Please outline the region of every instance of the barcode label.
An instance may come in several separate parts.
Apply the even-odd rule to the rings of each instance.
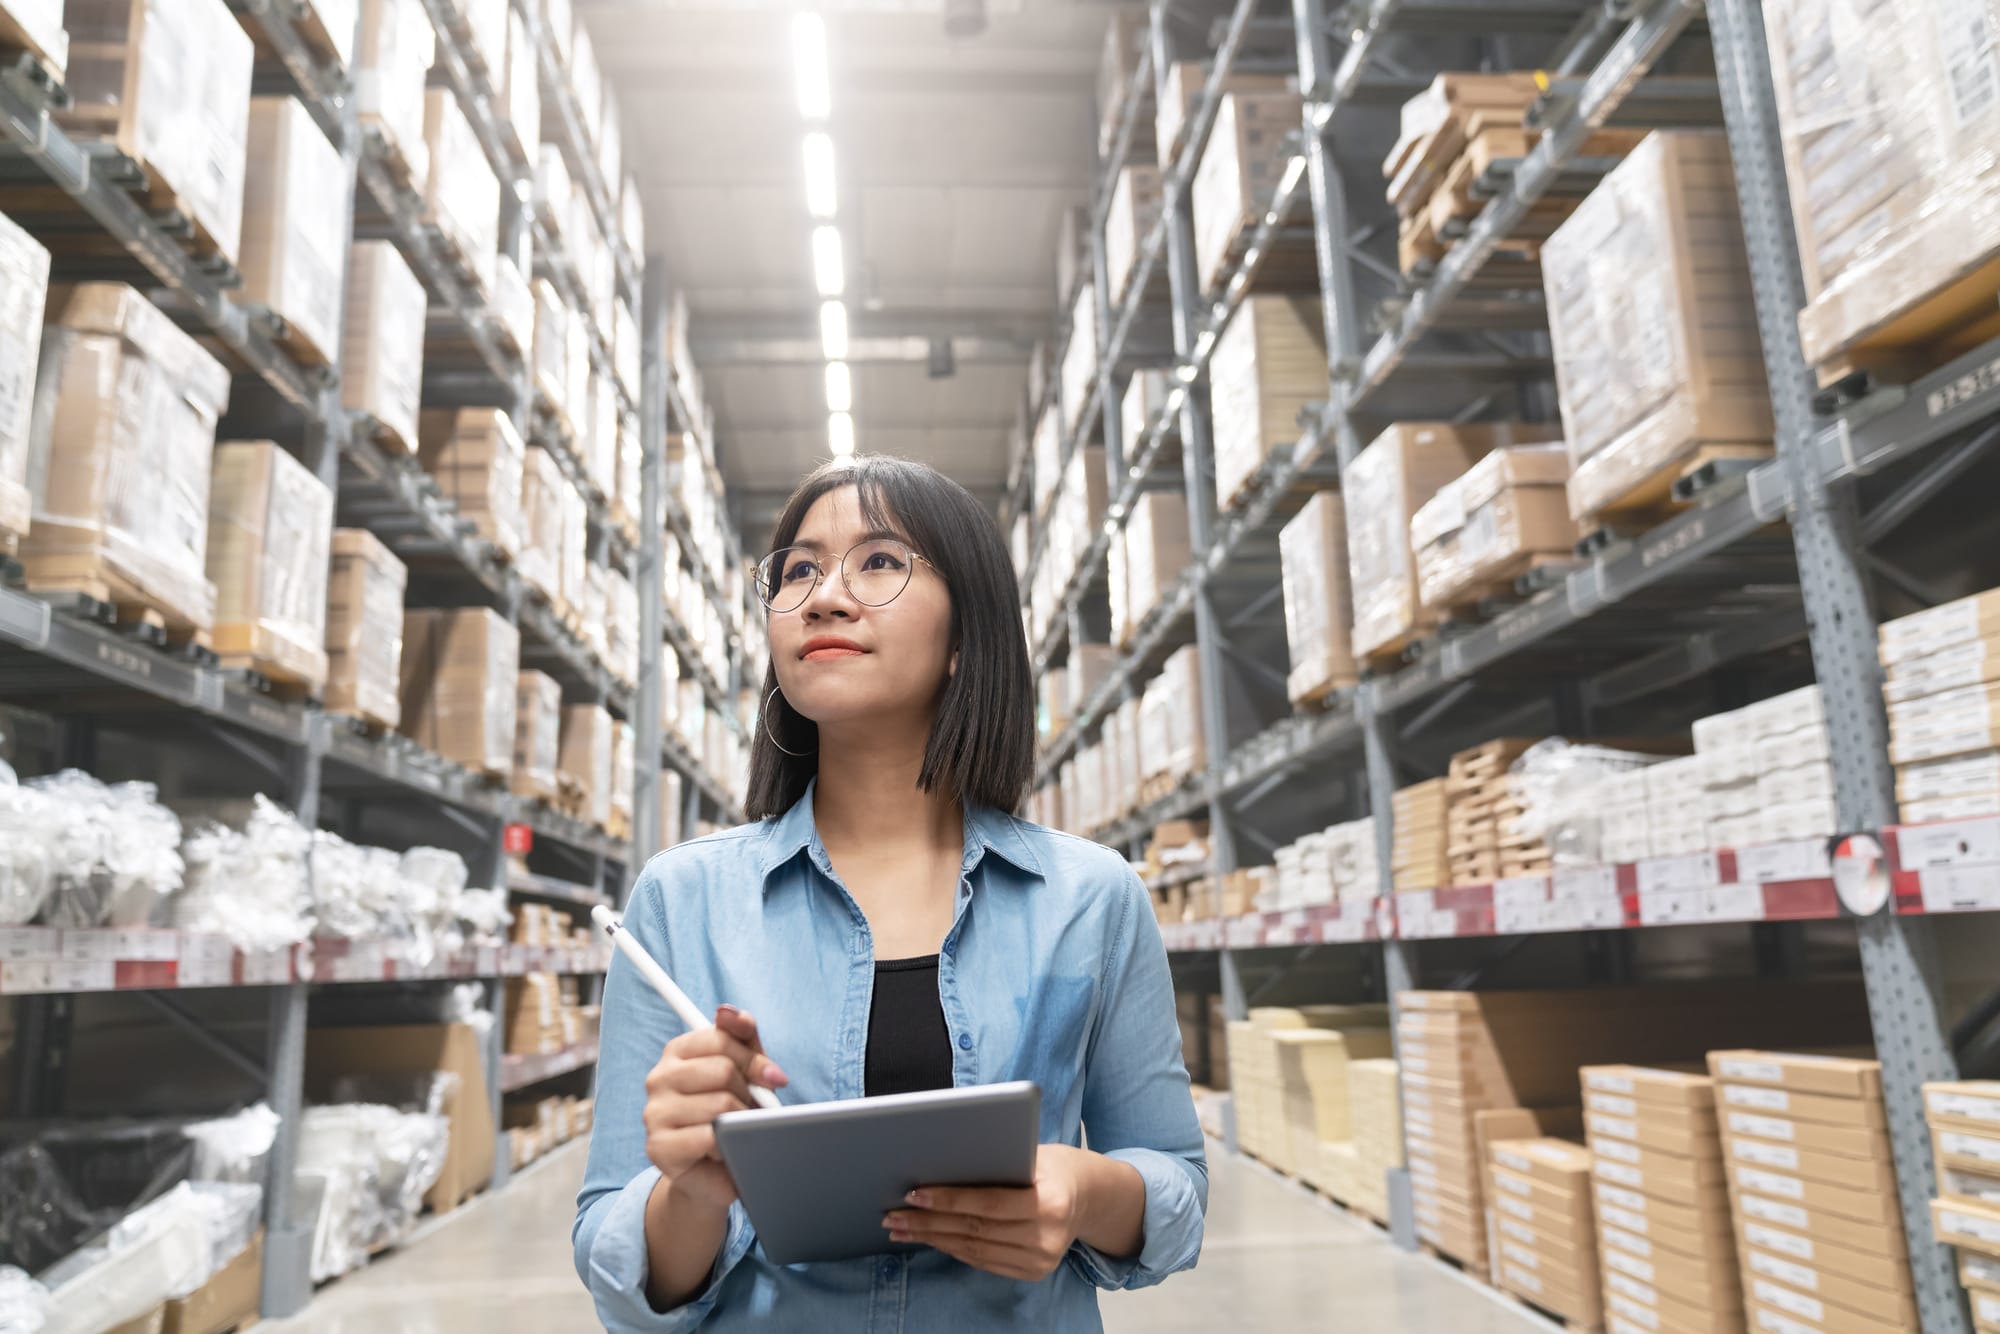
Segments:
[[[1740,1201],[1744,1213],[1752,1217],[1798,1229],[1809,1228],[1809,1215],[1804,1209],[1750,1195],[1743,1195]]]
[[[1612,1225],[1607,1216],[1603,1235],[1606,1242],[1613,1246],[1640,1256],[1648,1257],[1652,1256],[1652,1243],[1645,1238]]]
[[[1593,1134],[1609,1136],[1615,1139],[1626,1140],[1636,1140],[1637,1130],[1636,1121],[1600,1113],[1592,1112],[1587,1117],[1588,1128]],[[1610,1146],[1599,1146],[1599,1152]]]
[[[1789,1094],[1783,1090],[1752,1088],[1735,1085],[1725,1085],[1722,1090],[1726,1101],[1732,1104],[1767,1111],[1785,1112],[1789,1110]]]
[[[1636,1238],[1641,1238],[1650,1232],[1649,1220],[1643,1215],[1608,1205],[1600,1204],[1600,1213],[1605,1222],[1632,1235]]]
[[[1972,1158],[1987,1163],[2000,1164],[2000,1140],[1956,1132],[1940,1131],[1938,1137],[1940,1151],[1948,1155]]]
[[[1791,1122],[1782,1119],[1766,1117],[1740,1112],[1730,1112],[1728,1120],[1729,1128],[1733,1131],[1762,1138],[1791,1142],[1795,1137],[1795,1129]]]
[[[1748,1190],[1762,1191],[1788,1199],[1799,1200],[1803,1198],[1803,1182],[1796,1178],[1745,1167],[1737,1167],[1736,1172],[1739,1185]]]
[[[1817,1322],[1823,1322],[1825,1317],[1825,1306],[1819,1300],[1790,1290],[1764,1279],[1753,1279],[1753,1293],[1759,1300],[1803,1318]]]
[[[1639,1170],[1616,1163],[1599,1160],[1593,1165],[1598,1176],[1616,1183],[1637,1189],[1643,1188],[1644,1176]]]
[[[1722,1060],[1719,1064],[1720,1074],[1726,1079],[1740,1079],[1763,1083],[1777,1083],[1783,1080],[1783,1067],[1774,1062],[1753,1061],[1737,1058]]]
[[[1587,1078],[1587,1088],[1614,1094],[1630,1094],[1635,1092],[1635,1082],[1629,1077],[1602,1071],[1592,1071]]]
[[[1608,1266],[1624,1272],[1649,1283],[1655,1280],[1655,1268],[1651,1263],[1636,1256],[1619,1251],[1605,1251],[1603,1257],[1604,1261]]]
[[[1776,1250],[1800,1260],[1810,1261],[1814,1259],[1814,1247],[1811,1240],[1773,1229],[1758,1223],[1745,1221],[1745,1237],[1754,1244]]]
[[[1646,1210],[1646,1197],[1636,1192],[1601,1183],[1597,1184],[1597,1192],[1601,1200],[1615,1207],[1627,1210],[1636,1215],[1643,1215]]]
[[[1955,119],[1961,128],[1989,112],[2000,95],[2000,67],[1996,67],[1993,35],[1979,0],[1941,0],[1938,18],[1941,43],[1946,59],[1947,84]]]
[[[1495,1201],[1501,1210],[1525,1221],[1532,1221],[1534,1217],[1534,1210],[1532,1206],[1513,1199],[1501,1197]]]
[[[1734,1156],[1743,1160],[1790,1171],[1798,1171],[1799,1157],[1796,1150],[1785,1146],[1766,1144],[1758,1142],[1731,1139],[1731,1148]]]
[[[1954,1116],[2000,1125],[2000,1097],[1986,1097],[1933,1090],[1926,1095],[1930,1110],[1939,1116]]]
[[[1660,1317],[1658,1313],[1621,1292],[1613,1291],[1608,1294],[1608,1304],[1621,1316],[1635,1322],[1647,1330],[1656,1331],[1660,1329]]]
[[[1634,1098],[1618,1096],[1607,1093],[1595,1092],[1587,1095],[1588,1105],[1592,1110],[1627,1118],[1634,1117],[1637,1112],[1637,1102]]]
[[[1638,1163],[1641,1159],[1641,1151],[1637,1146],[1615,1140],[1608,1140],[1595,1146],[1595,1151],[1601,1156],[1627,1163]]]
[[[1749,1254],[1753,1271],[1812,1292],[1818,1292],[1818,1278],[1815,1270],[1752,1249]]]
[[[1607,1290],[1625,1299],[1641,1303],[1649,1307],[1658,1305],[1658,1294],[1654,1288],[1628,1275],[1614,1271],[1605,1273],[1604,1279]]]

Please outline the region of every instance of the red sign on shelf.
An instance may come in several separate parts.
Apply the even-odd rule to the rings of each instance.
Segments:
[[[534,834],[530,825],[522,823],[510,823],[503,828],[503,849],[508,855],[524,856],[533,850]]]

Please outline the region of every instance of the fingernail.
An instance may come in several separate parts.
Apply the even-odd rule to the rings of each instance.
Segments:
[[[767,1070],[766,1078],[770,1086],[774,1088],[782,1088],[788,1086],[790,1079],[780,1068],[773,1066]]]
[[[930,1207],[930,1196],[923,1190],[912,1190],[906,1197],[907,1202],[914,1207],[923,1209]]]
[[[901,1220],[893,1213],[884,1216],[882,1225],[887,1229],[893,1230],[901,1227]]]

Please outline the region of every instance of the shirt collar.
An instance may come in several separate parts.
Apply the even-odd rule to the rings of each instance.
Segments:
[[[989,850],[1022,872],[1040,877],[1043,869],[1022,833],[1018,821],[1003,811],[968,803],[964,814],[964,870],[970,872]],[[830,860],[818,836],[813,805],[817,779],[813,779],[795,805],[771,822],[765,837],[761,872],[767,883],[771,873],[804,851],[823,872],[832,875]]]

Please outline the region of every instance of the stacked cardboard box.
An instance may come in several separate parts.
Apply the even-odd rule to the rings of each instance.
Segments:
[[[394,731],[400,722],[400,678],[406,567],[371,533],[362,529],[333,530],[325,616],[325,645],[328,664],[324,700],[328,712],[356,717],[377,728]]]
[[[450,610],[408,610],[403,617],[399,730],[431,751],[479,774],[505,780],[512,770],[519,649],[518,630],[490,608]]]
[[[1141,54],[1150,40],[1147,12],[1136,8],[1112,10],[1100,56],[1096,82],[1096,103],[1098,110],[1098,153],[1108,156],[1116,140],[1119,119],[1140,73]],[[1147,88],[1141,88],[1137,95],[1142,109],[1147,101]]]
[[[1545,845],[1517,838],[1503,851],[1503,822],[1515,820],[1520,815],[1520,799],[1510,781],[1509,766],[1535,743],[1531,739],[1498,738],[1452,756],[1446,777],[1448,882],[1459,885],[1485,883],[1508,876],[1529,874],[1548,869],[1550,863]]]
[[[1271,452],[1292,449],[1302,434],[1300,415],[1307,406],[1324,402],[1328,393],[1328,373],[1320,306],[1316,297],[1254,296],[1245,299],[1217,341],[1209,364],[1216,498],[1225,509],[1239,503]]]
[[[558,775],[563,700],[559,683],[541,671],[527,670],[517,673],[515,734],[510,786],[516,795],[552,802],[559,798]]]
[[[1976,1328],[1983,1333],[2000,1328],[2000,1081],[1935,1082],[1924,1086],[1925,1109],[1937,1166],[1939,1198],[1932,1203],[1934,1231],[1939,1240],[1957,1246],[1961,1279],[1967,1287]]]
[[[1042,558],[1051,570],[1057,591],[1067,585],[1095,534],[1103,524],[1107,502],[1106,454],[1100,445],[1075,449],[1064,472],[1049,520],[1049,539]]]
[[[1287,681],[1288,694],[1295,704],[1322,700],[1331,691],[1355,684],[1359,680],[1351,642],[1353,608],[1348,576],[1346,519],[1340,493],[1328,490],[1315,492],[1280,532],[1281,571],[1290,665]]]
[[[1692,734],[1703,787],[1707,834],[1714,847],[1737,847],[1784,840],[1828,836],[1836,831],[1831,762],[1822,700],[1817,686],[1809,686],[1741,708],[1695,721]]]
[[[1397,892],[1438,888],[1451,883],[1447,836],[1448,778],[1418,783],[1396,791],[1392,802],[1394,838],[1392,862],[1393,886]]]
[[[333,497],[324,484],[295,459],[270,441],[220,443],[213,454],[206,557],[208,571],[217,591],[213,645],[225,666],[248,668],[316,695],[325,687],[328,665],[325,649],[327,597]]]
[[[631,724],[620,721],[613,724],[610,783],[607,828],[615,838],[630,838],[633,818],[634,753],[635,733]]]
[[[1680,1070],[1614,1065],[1581,1069],[1588,1143],[1597,1160],[1595,1188],[1606,1300],[1612,1330],[1729,1334],[1745,1329],[1743,1295],[1727,1192],[1712,1081],[1705,1075]]]
[[[1745,1297],[1753,1328],[1778,1327],[1837,1334],[1880,1334],[1917,1328],[1918,1323],[1883,1104],[1879,1063],[1873,1060],[1749,1050],[1712,1051],[1707,1062],[1716,1083],[1731,1198],[1737,1223]]]
[[[1069,329],[1059,372],[1060,421],[1066,437],[1076,435],[1090,399],[1099,361],[1094,287],[1087,281],[1076,293],[1071,309]]]
[[[554,1053],[563,1049],[561,981],[555,973],[538,972],[508,979],[505,1021],[505,1049],[508,1053],[537,1055]]]
[[[1201,162],[1189,190],[1198,278],[1205,292],[1216,294],[1226,275],[1230,253],[1260,223],[1275,198],[1291,158],[1286,142],[1300,132],[1302,100],[1294,91],[1232,93],[1221,98]],[[1320,394],[1326,392],[1323,358]]]
[[[11,555],[30,525],[33,503],[26,483],[30,448],[30,427],[50,266],[49,251],[11,220],[0,214],[0,555]]]
[[[1558,1138],[1493,1141],[1488,1156],[1496,1213],[1495,1280],[1500,1287],[1582,1328],[1602,1324],[1603,1308],[1590,1184],[1592,1153],[1582,1147]]]
[[[1460,476],[1447,482],[1411,517],[1410,542],[1414,551],[1419,596],[1424,607],[1441,613],[1476,604],[1483,598],[1511,596],[1517,579],[1536,567],[1567,563],[1572,557],[1578,530],[1568,514],[1566,491],[1569,463],[1566,448],[1558,443],[1494,449]]]
[[[1398,137],[1383,165],[1387,199],[1405,219],[1415,215],[1464,149],[1475,118],[1518,126],[1525,111],[1541,93],[1531,73],[1440,73],[1428,87],[1401,107]]]
[[[1579,520],[1620,513],[1650,514],[1668,503],[1673,482],[1689,466],[1709,458],[1767,455],[1773,427],[1766,380],[1759,364],[1756,319],[1741,231],[1728,223],[1738,215],[1727,141],[1721,131],[1661,131],[1649,135],[1548,239],[1541,255],[1566,442],[1571,455],[1570,513]]]
[[[1883,624],[1879,632],[1891,737],[1891,757],[1897,767],[1898,799],[1903,819],[1909,823],[2000,814],[2000,590],[1989,591]]]
[[[1190,559],[1189,520],[1185,494],[1177,490],[1145,492],[1134,502],[1121,539],[1114,540],[1109,547],[1113,595],[1113,639],[1119,646],[1125,646],[1186,568]]]
[[[1163,171],[1171,168],[1184,148],[1187,123],[1213,74],[1210,64],[1200,61],[1175,61],[1166,68],[1163,93],[1157,108],[1155,122],[1158,165]],[[1233,69],[1217,86],[1219,96],[1271,94],[1296,91],[1296,79],[1279,73],[1249,73]]]
[[[1163,665],[1160,675],[1146,685],[1141,700],[1140,714],[1142,781],[1164,781],[1170,784],[1205,769],[1207,764],[1206,740],[1200,709],[1194,705],[1200,698],[1200,666],[1195,647],[1190,645],[1174,652]]]
[[[1350,1112],[1353,1131],[1353,1175],[1346,1194],[1337,1197],[1384,1225],[1389,1218],[1387,1173],[1404,1165],[1404,1142],[1397,1064],[1393,1059],[1379,1058],[1349,1061]]]
[[[1106,220],[1105,249],[1113,311],[1123,307],[1146,239],[1158,224],[1163,208],[1162,178],[1158,168],[1143,163],[1127,166],[1116,179]],[[1166,270],[1156,264],[1148,286],[1156,286]],[[1125,438],[1136,443],[1138,436],[1130,433]]]
[[[553,605],[560,606],[563,600],[563,554],[566,538],[566,495],[575,493],[556,459],[548,450],[536,446],[525,449],[522,469],[520,547],[516,563],[524,581]]]
[[[248,161],[239,259],[243,300],[265,307],[283,321],[283,342],[294,355],[317,365],[333,361],[343,326],[343,271],[349,239],[341,158],[301,102],[289,97],[257,97],[251,100],[248,128]]]
[[[1310,1091],[1315,1087],[1325,1090],[1332,1124],[1345,1125],[1345,1088],[1335,1091],[1323,1076],[1327,1067],[1341,1062],[1330,1043],[1339,1043],[1342,1034],[1355,1033],[1363,1047],[1387,1049],[1386,1008],[1379,1006],[1252,1007],[1247,1020],[1228,1024],[1229,1081],[1235,1097],[1239,1143],[1244,1151],[1287,1172],[1297,1173],[1292,1121],[1287,1114],[1287,1047],[1315,1047],[1314,1063],[1309,1073],[1304,1051],[1293,1052],[1291,1081],[1301,1095],[1300,1108],[1310,1109]],[[1299,1123],[1304,1124],[1318,1113],[1302,1109]]]
[[[463,271],[482,295],[493,292],[498,240],[500,185],[451,88],[432,87],[426,91],[424,130],[430,164],[424,195],[424,223],[436,227],[454,252]]]
[[[362,18],[354,72],[357,111],[362,125],[381,134],[403,175],[419,195],[425,190],[429,175],[429,149],[425,135],[425,83],[435,56],[436,30],[421,0],[362,0]]]
[[[420,462],[461,516],[473,523],[473,531],[510,559],[522,553],[524,544],[525,447],[511,418],[504,410],[489,408],[426,410],[420,417]],[[554,460],[539,449],[536,453],[553,465]]]
[[[404,453],[416,452],[418,441],[427,296],[422,285],[394,245],[385,241],[357,241],[349,251],[341,372],[342,405],[351,413],[364,414],[375,422],[375,437]]]
[[[599,829],[609,823],[613,745],[611,716],[603,707],[591,704],[576,704],[563,707],[556,780],[572,801],[575,815]]]
[[[1348,1072],[1350,1060],[1383,1058],[1393,1049],[1387,1027],[1350,1026],[1340,1029],[1313,1027],[1274,1033],[1271,1037],[1277,1056],[1277,1093],[1284,1132],[1271,1147],[1271,1165],[1333,1193],[1324,1179],[1322,1143],[1352,1141]],[[1370,1011],[1369,1019],[1381,1017]]]

